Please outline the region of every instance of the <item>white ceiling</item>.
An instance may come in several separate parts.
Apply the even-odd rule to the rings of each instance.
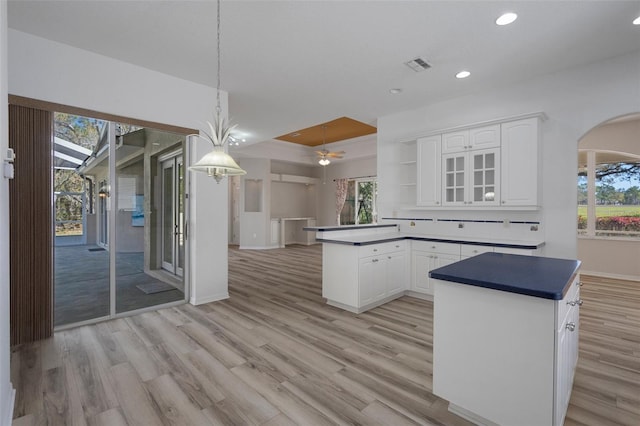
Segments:
[[[222,4],[222,88],[230,93],[230,115],[251,143],[265,141],[288,132],[345,116],[375,125],[377,117],[415,108],[433,102],[493,88],[497,91],[506,84],[640,50],[640,27],[630,23],[640,13],[640,1],[538,1],[516,2],[454,1],[250,1],[224,0]],[[10,0],[8,4],[9,27],[182,78],[215,87],[215,1],[56,1]],[[418,56],[425,58],[433,67],[419,74],[411,70],[403,63]],[[495,18],[505,11],[516,11],[520,18],[512,25],[500,28],[494,24]],[[472,71],[471,77],[458,81],[454,75],[463,68]],[[402,94],[390,95],[390,88],[403,88]]]

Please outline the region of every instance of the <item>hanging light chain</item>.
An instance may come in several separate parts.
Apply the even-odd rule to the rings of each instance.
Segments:
[[[217,66],[216,105],[217,118],[220,122],[221,107],[220,98],[220,92],[221,82],[220,84],[221,76],[221,55],[220,44],[221,30],[220,5],[220,0],[217,0],[217,35],[216,39],[217,43]]]

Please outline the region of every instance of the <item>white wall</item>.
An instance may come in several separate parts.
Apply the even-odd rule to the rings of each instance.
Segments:
[[[336,225],[335,198],[335,188],[334,179],[343,178],[353,178],[377,175],[376,157],[369,157],[348,161],[335,161],[325,168],[319,167],[316,170],[316,175],[320,180],[318,187],[318,210],[317,225],[321,226]],[[326,176],[323,174],[326,170]]]
[[[212,121],[215,104],[215,89],[176,78],[89,52],[13,30],[9,30],[9,93],[16,95],[144,120],[197,129],[207,120]],[[228,184],[216,184],[214,180],[201,173],[190,173],[190,206],[189,237],[191,302],[197,304],[228,297],[227,284],[228,275],[227,244],[228,209],[219,206],[226,206],[228,201]],[[210,144],[199,140],[191,143],[193,147],[188,164],[195,162],[210,149]],[[227,111],[227,94],[222,92],[223,111]]]
[[[268,248],[270,245],[270,211],[271,183],[270,179],[271,171],[270,159],[258,159],[247,158],[238,160],[238,164],[248,173],[241,177],[240,192],[240,236],[239,240],[241,249],[249,248],[258,249]],[[259,203],[260,207],[260,212],[247,212],[245,195],[248,191],[255,193],[256,186],[261,186]]]
[[[12,420],[14,392],[10,379],[10,346],[9,317],[9,285],[10,281],[9,268],[9,197],[8,180],[0,176],[0,426],[10,426]],[[7,2],[3,1],[0,5],[0,99],[7,100]],[[4,163],[5,156],[8,146],[8,110],[6,100],[0,104],[0,163]]]
[[[313,184],[308,185],[300,183],[286,182],[280,182],[276,181],[271,183],[271,218],[284,218],[309,217],[316,218],[317,211],[316,207],[317,193],[317,185]]]
[[[388,172],[394,141],[407,140],[441,129],[540,111],[546,112],[549,119],[542,124],[543,155],[542,164],[543,208],[539,214],[545,231],[544,238],[547,242],[542,252],[547,256],[576,258],[576,193],[577,147],[578,140],[590,129],[608,119],[638,110],[640,99],[640,51],[576,69],[572,69],[509,86],[499,87],[467,96],[427,105],[418,109],[378,118],[378,146],[379,208],[382,216],[391,216],[394,209],[393,200],[393,177]],[[501,219],[500,213],[478,213],[479,217]],[[426,212],[414,211],[412,214],[429,216]]]

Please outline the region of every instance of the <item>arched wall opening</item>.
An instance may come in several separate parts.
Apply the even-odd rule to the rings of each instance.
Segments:
[[[636,280],[640,280],[640,198],[640,113],[635,112],[610,119],[592,128],[578,142],[578,205],[577,254],[582,263],[582,272],[607,277]]]

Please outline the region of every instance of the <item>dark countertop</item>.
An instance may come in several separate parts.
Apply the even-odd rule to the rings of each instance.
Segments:
[[[339,244],[358,246],[363,246],[407,239],[407,240],[436,242],[471,245],[494,247],[535,250],[543,246],[545,242],[536,242],[506,241],[502,240],[490,241],[490,239],[478,240],[449,238],[437,237],[429,237],[406,235],[394,233],[396,234],[376,234],[352,237],[345,237],[340,239],[328,238],[316,238],[316,242]]]
[[[302,229],[306,231],[317,232],[340,231],[355,230],[377,228],[384,228],[397,227],[397,224],[371,224],[369,225],[354,225],[332,226],[321,226],[309,227],[305,227]]]
[[[581,262],[576,260],[494,253],[485,253],[430,271],[430,277],[437,279],[526,295],[561,301],[570,286],[572,277],[579,269]]]

